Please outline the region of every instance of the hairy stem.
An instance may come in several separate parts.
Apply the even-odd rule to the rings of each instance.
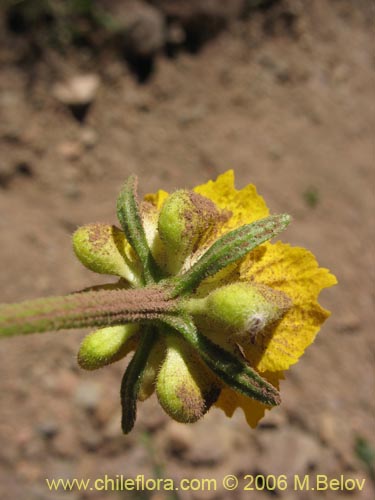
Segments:
[[[156,320],[162,314],[171,311],[176,305],[176,301],[167,299],[163,288],[154,286],[140,289],[120,290],[103,290],[77,293],[65,296],[44,298],[27,301],[16,304],[0,304],[0,336],[8,336],[64,329],[90,327],[94,326],[101,327],[133,322]]]

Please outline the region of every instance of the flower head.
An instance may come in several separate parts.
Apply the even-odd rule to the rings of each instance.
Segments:
[[[171,305],[168,312],[156,312],[157,294],[144,295],[155,315],[120,324],[113,323],[85,337],[77,359],[83,368],[94,369],[118,360],[134,349],[135,354],[127,369],[122,383],[123,425],[125,433],[132,427],[136,401],[146,399],[155,391],[162,407],[174,419],[181,422],[194,422],[203,416],[213,404],[219,407],[230,417],[239,406],[243,410],[249,424],[254,427],[266,410],[279,402],[277,389],[285,371],[298,360],[312,342],[329,313],[317,303],[320,290],[336,283],[336,278],[325,269],[319,267],[313,255],[303,248],[296,248],[281,242],[271,243],[267,241],[289,224],[289,216],[271,216],[263,199],[252,184],[239,191],[235,189],[233,171],[228,171],[216,179],[191,190],[180,190],[170,194],[163,191],[145,197],[145,201],[138,205],[129,186],[119,197],[118,212],[122,230],[112,226],[94,224],[79,228],[73,238],[74,251],[83,264],[96,272],[119,275],[120,280],[113,288],[118,290],[139,288],[164,290]]]

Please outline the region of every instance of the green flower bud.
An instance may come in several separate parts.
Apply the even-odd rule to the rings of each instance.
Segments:
[[[85,337],[81,344],[78,354],[78,363],[83,369],[90,370],[95,370],[119,360],[126,356],[129,352],[135,348],[136,342],[134,335],[139,329],[138,325],[132,324],[126,324],[117,326],[103,328],[89,334]]]
[[[98,223],[86,225],[77,229],[73,236],[73,248],[76,255],[82,263],[89,269],[97,273],[115,275],[119,276],[124,278],[134,285],[138,284],[138,279],[134,267],[134,261],[132,264],[128,255],[128,245],[124,232],[114,226]]]
[[[237,335],[240,339],[245,334],[245,338],[253,339],[256,335],[268,325],[278,320],[291,307],[291,301],[284,293],[276,291],[263,285],[258,285],[238,282],[218,288],[202,299],[192,299],[186,303],[186,309],[191,313],[203,319],[206,327],[208,322],[212,321],[223,329]]]
[[[166,250],[164,245],[160,237],[158,230],[158,223],[159,211],[153,205],[145,201],[140,204],[140,211],[142,219],[142,222],[147,242],[152,255],[158,264],[162,266],[166,261]]]
[[[209,409],[217,399],[220,393],[220,387],[214,375],[201,362],[193,350],[177,337],[168,335],[167,340],[167,353],[158,374],[156,389],[159,402],[168,415],[175,420],[182,423],[193,423],[200,419]]]
[[[139,389],[138,396],[138,400],[143,401],[147,399],[151,396],[155,389],[158,371],[165,356],[165,344],[162,337],[157,344],[155,343],[150,353],[145,367],[142,374],[142,378]]]
[[[214,221],[218,219],[220,215],[214,203],[208,199],[192,191],[184,190],[178,190],[169,196],[164,203],[161,209],[158,222],[158,227],[160,238],[164,242],[167,252],[165,267],[168,272],[175,275],[182,267],[186,258],[196,250],[198,242],[205,232],[211,228]]]

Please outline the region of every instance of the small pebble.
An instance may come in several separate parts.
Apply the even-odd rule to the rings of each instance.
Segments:
[[[79,383],[76,389],[74,398],[76,402],[79,406],[85,410],[90,411],[95,410],[98,404],[101,393],[100,386],[93,382],[85,381],[80,383]]]
[[[99,77],[95,74],[87,74],[83,75],[78,75],[71,78],[67,81],[63,83],[62,82],[56,83],[53,89],[53,94],[55,98],[65,105],[70,106],[85,106],[90,104],[95,100],[100,83]]]

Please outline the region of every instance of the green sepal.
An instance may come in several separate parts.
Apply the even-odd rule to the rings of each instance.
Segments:
[[[277,389],[260,375],[244,361],[241,360],[228,351],[223,349],[203,335],[198,331],[190,317],[165,315],[162,319],[164,323],[178,331],[186,342],[192,346],[198,353],[207,366],[228,386],[232,389],[238,392],[269,406],[275,406],[281,403],[280,395]]]
[[[137,178],[134,176],[130,176],[125,183],[121,190],[117,200],[117,216],[128,240],[138,257],[142,265],[144,282],[146,284],[156,283],[162,277],[162,273],[154,258],[148,245],[141,217],[136,193],[137,183]]]
[[[175,285],[171,294],[173,297],[193,291],[205,279],[214,275],[227,266],[243,257],[255,248],[278,234],[285,229],[290,222],[291,218],[288,214],[274,215],[264,218],[231,231],[219,238],[191,268],[181,276],[171,279],[169,282]]]
[[[123,433],[128,434],[132,429],[134,425],[136,417],[136,406],[140,387],[147,361],[153,346],[158,336],[157,332],[150,326],[144,326],[142,330],[142,335],[140,339],[138,347],[132,359],[127,367],[122,379],[120,395],[121,395],[122,419],[121,423]]]

